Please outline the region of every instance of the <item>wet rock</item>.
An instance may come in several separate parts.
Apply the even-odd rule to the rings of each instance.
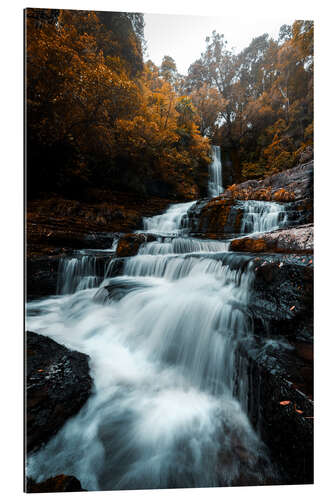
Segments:
[[[214,234],[218,236],[231,233],[238,233],[240,230],[243,214],[243,210],[235,205],[234,200],[220,197],[209,200],[201,200],[198,202],[189,210],[188,215],[189,226],[192,234]]]
[[[119,240],[116,253],[117,257],[127,257],[136,255],[138,251],[141,244],[145,242],[156,241],[157,237],[151,234],[139,233],[130,233],[121,236]]]
[[[249,309],[253,318],[255,329],[260,332],[268,331],[272,335],[282,336],[294,342],[312,341],[313,333],[313,274],[312,259],[303,259],[298,263],[281,260],[280,263],[276,258],[271,262],[263,258],[255,258],[254,263],[254,278],[249,297]],[[307,261],[311,261],[311,265],[306,265]]]
[[[82,488],[79,480],[73,476],[59,475],[52,478],[50,478],[42,482],[38,483],[31,479],[32,478],[27,478],[26,485],[26,493],[45,493],[62,492],[66,492],[87,491]]]
[[[27,332],[26,337],[26,440],[27,452],[34,451],[51,438],[63,425],[67,419],[77,413],[87,400],[92,390],[92,380],[89,374],[89,357],[85,354],[70,350],[47,337],[31,332]]]
[[[276,364],[270,362],[270,357],[264,356],[259,349],[243,349],[240,359],[242,364],[243,374],[245,363],[248,380],[248,413],[253,425],[259,432],[270,453],[273,462],[278,468],[280,472],[279,484],[313,484],[313,401],[301,391],[297,387],[292,381],[287,379],[281,367],[276,367]]]
[[[230,245],[230,250],[234,251],[249,252],[255,253],[260,252],[291,253],[313,253],[313,224],[308,224],[286,229],[281,229],[255,236],[247,237],[233,240]]]

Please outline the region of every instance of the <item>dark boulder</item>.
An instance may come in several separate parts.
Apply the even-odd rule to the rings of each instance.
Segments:
[[[244,363],[246,367],[248,382],[248,412],[251,422],[260,434],[270,453],[272,461],[278,468],[280,477],[279,484],[313,484],[313,402],[311,398],[299,389],[297,385],[290,377],[288,366],[284,365],[281,355],[276,356],[280,363],[272,363],[269,356],[264,356],[261,350],[254,348],[243,349],[240,358],[242,365],[242,371],[244,375]]]
[[[47,337],[31,332],[27,332],[26,337],[26,442],[27,453],[36,450],[53,436],[63,425],[67,419],[77,413],[88,399],[92,389],[92,380],[89,374],[89,357],[85,354],[70,350]]]
[[[312,341],[313,331],[313,273],[312,258],[294,258],[295,262],[284,260],[279,260],[275,258],[271,261],[267,258],[259,258],[254,259],[254,278],[249,297],[249,309],[254,319],[255,327],[269,331],[271,335],[279,335],[295,342]]]

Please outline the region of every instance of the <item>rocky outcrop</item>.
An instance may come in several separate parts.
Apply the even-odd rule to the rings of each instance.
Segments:
[[[242,208],[237,206],[233,199],[224,197],[218,197],[211,200],[206,199],[198,201],[188,212],[188,218],[190,230],[193,235],[206,236],[213,239],[240,232],[243,214]]]
[[[51,196],[47,199],[33,200],[28,201],[26,221],[27,247],[27,257],[49,255],[62,249],[101,248],[110,248],[114,237],[114,233],[134,231],[142,226],[142,218],[155,215],[163,211],[173,200],[154,196],[144,197],[127,193],[99,191],[95,194],[92,190],[86,200],[70,200],[55,196]]]
[[[279,255],[259,256],[252,259],[253,279],[248,299],[248,309],[254,334],[242,343],[237,357],[240,385],[235,389],[241,400],[244,395],[243,387],[246,386],[247,411],[253,425],[257,429],[268,448],[273,462],[279,470],[279,484],[311,484],[313,480],[313,276],[312,255]]]
[[[230,186],[223,194],[216,198],[199,200],[189,211],[188,216],[190,231],[193,235],[202,237],[221,238],[239,234],[241,230],[244,210],[244,200],[252,200],[271,201],[283,203],[288,214],[288,226],[302,225],[312,223],[313,219],[313,162],[310,162],[268,177],[262,180],[252,180],[236,185]]]
[[[288,202],[313,198],[313,161],[309,162],[281,172],[267,177],[261,180],[249,180],[240,184],[231,186],[225,191],[224,196],[231,197],[235,199],[248,200],[259,200],[283,202]]]
[[[26,442],[27,452],[34,451],[51,438],[63,425],[67,419],[77,413],[87,400],[92,390],[92,380],[89,374],[89,359],[87,355],[70,350],[47,337],[31,332],[27,332],[26,337]]]
[[[136,255],[138,251],[141,244],[147,242],[156,241],[157,237],[151,234],[139,233],[130,233],[121,236],[119,240],[116,252],[117,257],[127,257]]]
[[[230,245],[230,250],[244,252],[250,252],[255,253],[259,252],[290,253],[313,253],[313,224],[308,224],[291,228],[278,230],[256,236],[247,237],[233,240]]]
[[[253,317],[256,332],[261,336],[267,332],[274,337],[281,336],[292,342],[312,342],[313,330],[313,269],[312,256],[304,257],[294,257],[290,259],[279,259],[275,256],[272,260],[270,257],[253,259],[254,275],[253,282],[249,296],[249,308]]]
[[[287,377],[281,359],[281,352],[276,353],[276,357],[279,361],[279,365],[273,364],[271,357],[262,355],[262,351],[253,348],[246,350],[246,357],[240,357],[241,362],[246,364],[248,379],[248,413],[253,425],[259,432],[269,450],[272,461],[278,468],[280,477],[279,484],[313,484],[313,403],[311,398],[298,389],[291,376]]]
[[[79,480],[73,476],[59,475],[52,478],[50,478],[42,482],[38,483],[31,479],[32,478],[27,478],[26,485],[26,493],[47,493],[66,492],[87,491],[83,489]]]

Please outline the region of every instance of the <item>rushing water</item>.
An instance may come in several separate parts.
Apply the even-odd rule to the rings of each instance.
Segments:
[[[157,241],[142,244],[137,255],[126,259],[121,276],[114,276],[115,259],[102,272],[95,254],[82,251],[61,263],[57,295],[28,303],[27,310],[29,330],[49,336],[60,343],[89,355],[91,372],[94,382],[94,392],[80,412],[68,422],[42,449],[27,458],[28,475],[39,481],[58,474],[69,474],[78,477],[84,489],[93,490],[215,486],[245,484],[261,484],[274,474],[261,439],[250,424],[246,411],[248,397],[245,372],[236,367],[235,359],[238,346],[251,336],[251,320],[246,309],[253,276],[251,256],[228,252],[226,242],[195,239],[186,236],[186,214],[193,202],[171,206],[163,215],[144,219],[145,230],[159,235]],[[252,202],[243,202],[245,210],[243,230],[250,232],[267,229],[283,223],[283,212],[272,203],[260,208],[259,217]]]
[[[243,209],[243,215],[241,232],[246,234],[253,233],[260,233],[277,229],[285,226],[288,221],[288,214],[285,206],[281,203],[252,200],[246,201],[238,201],[237,204]]]
[[[219,195],[223,192],[222,181],[222,168],[221,157],[220,146],[212,146],[212,161],[209,167],[208,195],[213,198]]]
[[[183,233],[187,228],[187,212],[196,201],[184,203],[170,205],[170,206],[165,213],[152,217],[144,217],[143,220],[144,231],[151,233],[163,235],[167,236],[170,235],[178,235]]]

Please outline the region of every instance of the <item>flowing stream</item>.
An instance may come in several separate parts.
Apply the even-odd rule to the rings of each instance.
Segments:
[[[172,205],[164,214],[144,219],[144,231],[158,235],[158,240],[142,244],[137,255],[126,259],[121,275],[114,276],[114,261],[97,274],[96,252],[82,251],[60,263],[58,295],[31,302],[27,304],[27,325],[29,330],[48,336],[60,343],[89,355],[91,372],[94,382],[94,392],[80,412],[68,421],[58,433],[38,452],[30,454],[27,463],[28,475],[39,481],[60,474],[74,475],[80,480],[83,488],[90,490],[195,487],[247,484],[264,484],[274,473],[264,446],[250,423],[246,412],[248,396],[246,380],[247,374],[236,368],[236,354],[238,346],[251,336],[251,320],[247,312],[247,304],[253,276],[251,255],[230,253],[226,242],[192,238],[188,235],[186,214],[193,202]],[[244,206],[243,232],[251,232],[265,230],[285,223],[285,217],[273,202],[242,202]]]

